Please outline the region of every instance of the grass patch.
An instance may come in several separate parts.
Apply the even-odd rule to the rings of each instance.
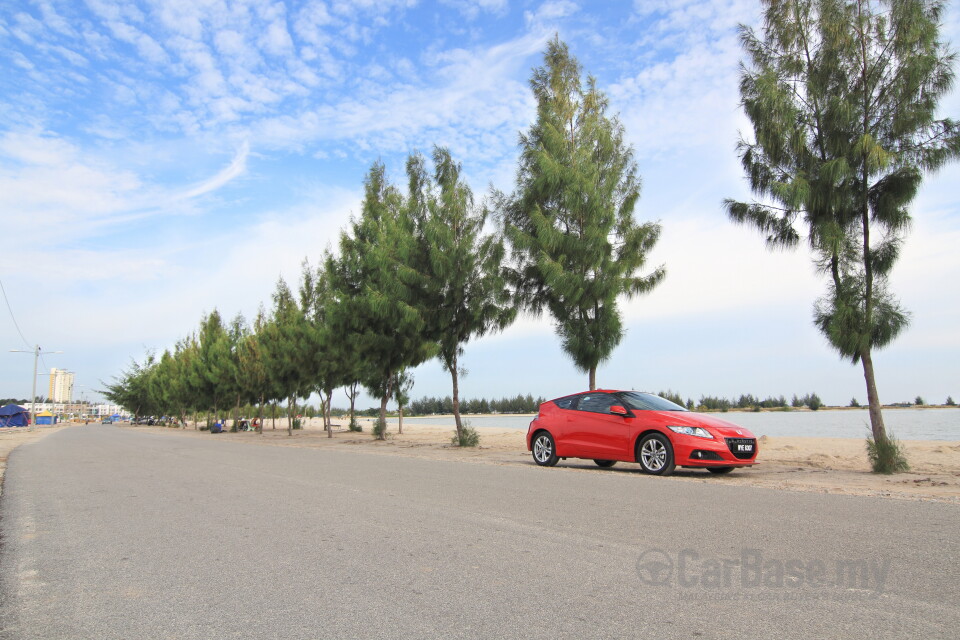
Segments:
[[[462,423],[462,427],[460,432],[455,431],[451,442],[453,445],[461,447],[475,447],[479,445],[480,440],[480,436],[476,429],[469,425],[471,424],[466,421]]]
[[[897,440],[890,433],[886,440],[877,442],[873,439],[872,435],[867,437],[866,442],[867,455],[874,473],[890,474],[908,471],[909,467],[903,448]]]
[[[386,431],[387,425],[386,420],[378,418],[374,425],[372,429],[372,434],[374,438],[379,439],[385,439],[386,435]]]

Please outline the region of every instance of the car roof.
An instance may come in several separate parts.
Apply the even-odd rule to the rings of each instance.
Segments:
[[[587,394],[592,393],[614,393],[623,392],[623,390],[617,389],[596,389],[592,390],[588,390],[566,394],[550,400],[546,402],[553,402],[553,401],[574,396]]]

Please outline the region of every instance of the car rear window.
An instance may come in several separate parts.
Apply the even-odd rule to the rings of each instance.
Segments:
[[[574,395],[558,399],[553,401],[556,405],[562,409],[573,409],[579,396]]]

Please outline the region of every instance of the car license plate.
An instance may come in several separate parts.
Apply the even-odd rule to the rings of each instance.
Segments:
[[[753,445],[749,444],[739,444],[738,446],[737,444],[738,451],[747,452],[752,452],[753,450]]]

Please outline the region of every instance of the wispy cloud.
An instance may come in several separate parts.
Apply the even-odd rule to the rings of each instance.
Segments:
[[[245,172],[247,159],[250,150],[249,143],[244,142],[229,165],[214,176],[188,189],[181,197],[184,198],[194,198],[211,192],[219,189]]]

